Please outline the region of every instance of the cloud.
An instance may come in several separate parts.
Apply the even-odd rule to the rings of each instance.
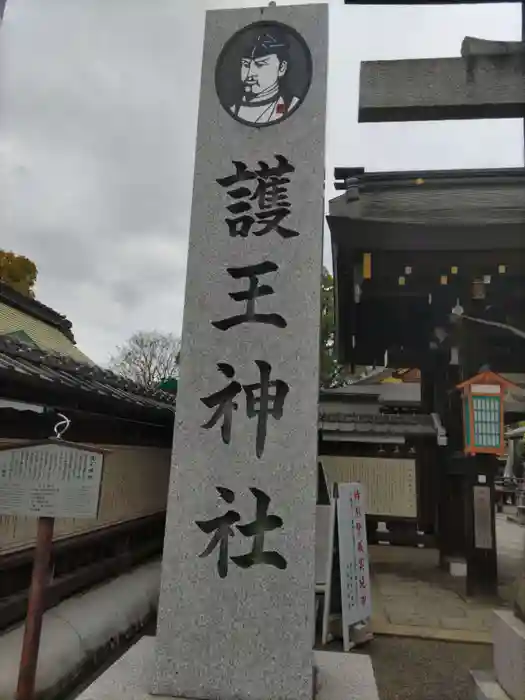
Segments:
[[[32,257],[39,267],[38,298],[71,318],[80,348],[100,363],[136,329],[155,329],[178,333],[181,328],[205,8],[232,7],[234,0],[110,0],[9,0],[0,37],[0,215],[1,245]],[[497,167],[523,164],[522,129],[520,121],[366,125],[357,125],[357,100],[359,61],[369,59],[458,55],[462,38],[467,34],[499,39],[517,39],[521,25],[519,4],[406,7],[345,6],[333,0],[331,10],[328,153],[328,178],[336,165],[364,165],[369,170],[464,167]],[[236,5],[257,6],[261,0],[249,0]]]

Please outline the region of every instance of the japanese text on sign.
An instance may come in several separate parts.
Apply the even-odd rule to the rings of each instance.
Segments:
[[[342,599],[343,620],[344,624],[351,625],[365,620],[371,615],[370,581],[366,529],[366,516],[364,490],[360,483],[343,483],[338,485],[337,515],[338,515]]]
[[[102,475],[103,454],[56,443],[45,443],[4,450],[0,450],[0,514],[5,515],[46,517],[97,518],[100,488]]]

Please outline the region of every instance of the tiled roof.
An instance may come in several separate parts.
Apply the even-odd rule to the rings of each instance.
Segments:
[[[70,334],[66,333],[58,327],[42,320],[34,314],[30,314],[0,299],[0,336],[9,336],[22,339],[24,335],[29,337],[30,341],[44,352],[53,352],[68,356],[77,362],[93,364],[89,358],[83,354],[70,338]]]
[[[322,398],[327,401],[339,401],[343,403],[359,402],[361,398],[369,397],[377,400],[380,404],[399,405],[419,405],[421,400],[421,386],[417,383],[386,383],[366,384],[357,383],[335,389],[325,390],[321,392]]]
[[[26,399],[36,402],[36,396],[42,397],[43,391],[48,399],[48,405],[57,405],[61,400],[73,401],[82,410],[93,410],[94,403],[98,403],[105,408],[102,412],[119,416],[119,409],[124,410],[129,406],[136,410],[172,412],[176,400],[172,394],[158,390],[148,390],[111,372],[92,365],[81,364],[66,356],[31,348],[12,338],[0,337],[0,395],[6,398],[15,398],[11,394],[15,391],[18,398],[21,392],[26,394]]]
[[[376,433],[398,435],[436,435],[436,429],[431,416],[424,414],[377,414],[335,413],[327,413],[320,410],[320,422],[325,430],[361,433]]]
[[[148,390],[111,372],[92,365],[80,364],[69,357],[32,348],[15,339],[0,336],[0,398],[21,399],[49,406],[73,405],[80,410],[94,410],[117,417],[127,415],[131,408],[136,416],[154,415],[163,416],[163,420],[171,421],[175,405],[175,395],[161,390]],[[436,431],[431,416],[407,414],[387,414],[327,413],[320,405],[319,419],[323,429],[336,431],[401,435],[435,435]]]
[[[8,306],[15,308],[39,320],[60,330],[69,340],[74,341],[71,322],[63,315],[35,299],[23,295],[0,281],[0,301]]]

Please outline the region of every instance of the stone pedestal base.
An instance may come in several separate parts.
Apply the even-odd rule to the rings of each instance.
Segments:
[[[525,621],[525,577],[523,577],[519,583],[516,597],[515,606],[515,611],[518,617],[523,621]]]
[[[509,696],[505,692],[495,678],[494,675],[488,672],[480,671],[473,671],[472,675],[475,685],[475,700],[510,700]]]
[[[473,678],[476,685],[476,699],[489,698],[493,700],[525,700],[525,623],[518,619],[511,610],[495,611],[494,618],[493,636],[494,660],[494,670],[493,674],[473,672]]]
[[[125,654],[90,686],[78,696],[76,700],[163,700],[158,696],[154,696],[149,693],[152,681],[155,641],[153,637],[144,637]],[[370,658],[361,654],[350,654],[331,652],[315,651],[314,660],[317,670],[315,700],[347,700],[352,697],[361,700],[379,700],[374,674]]]

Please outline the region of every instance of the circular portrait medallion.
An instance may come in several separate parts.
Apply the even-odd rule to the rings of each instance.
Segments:
[[[309,90],[312,76],[312,59],[310,51],[302,36],[294,29],[278,22],[262,21],[247,26],[237,32],[227,41],[220,54],[216,66],[215,81],[217,94],[223,108],[238,122],[258,128],[277,124],[287,119],[300,107]]]

